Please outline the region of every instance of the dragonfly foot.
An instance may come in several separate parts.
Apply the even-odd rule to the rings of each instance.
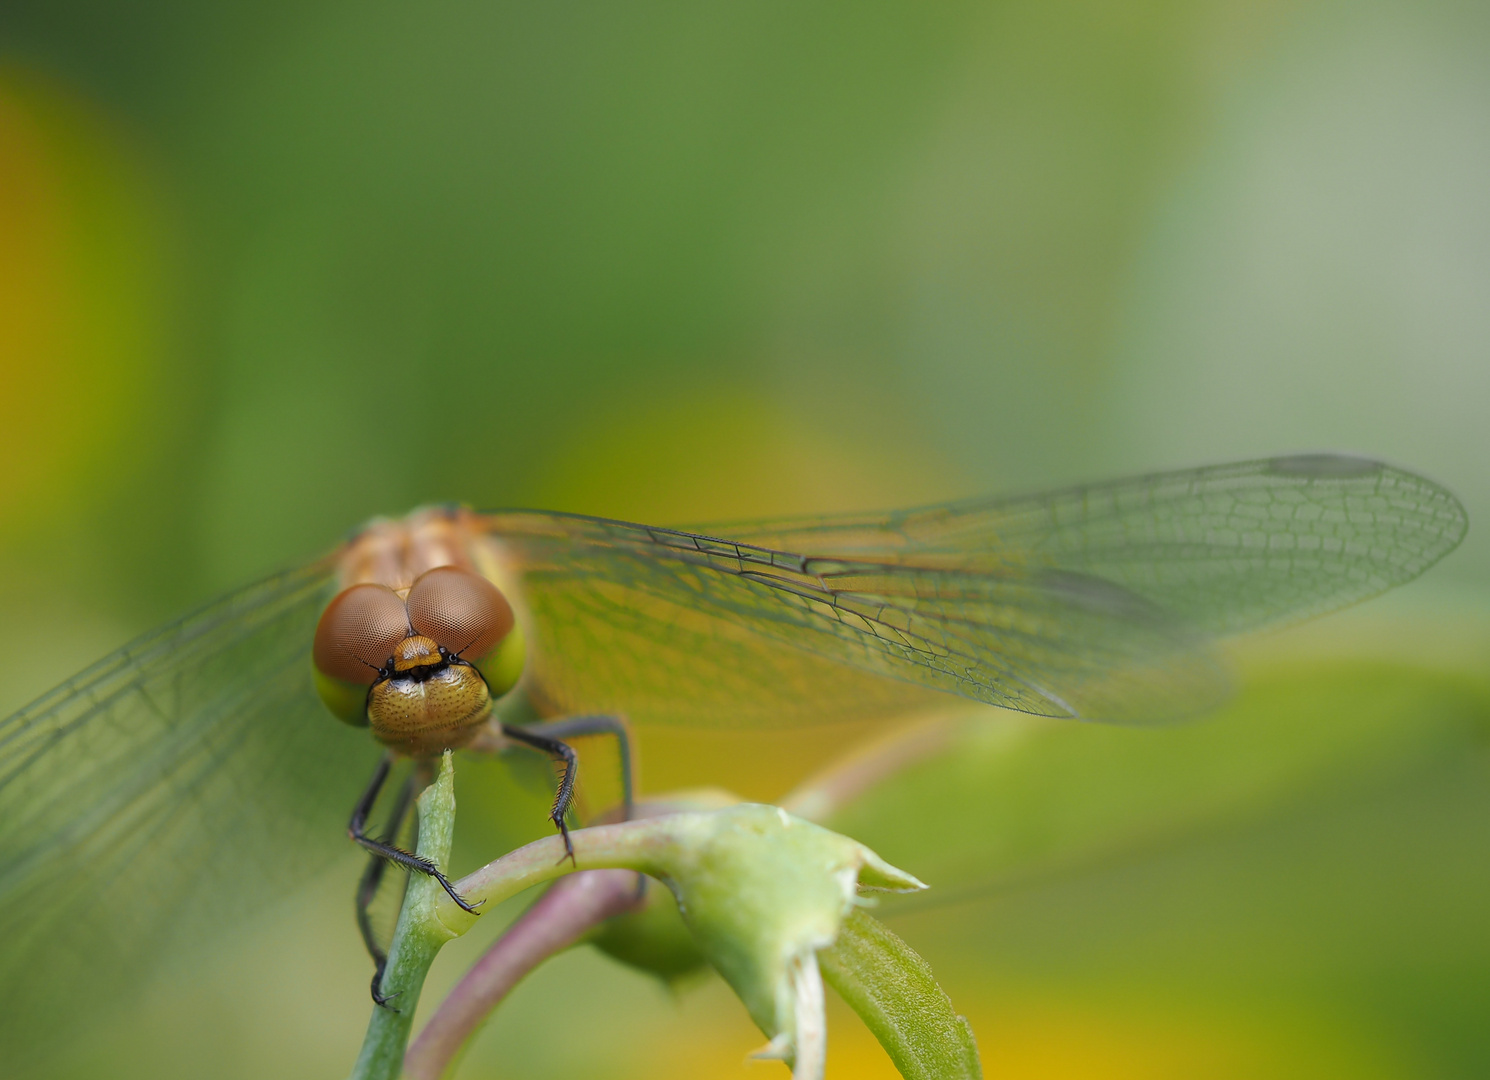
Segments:
[[[565,848],[565,855],[560,858],[556,865],[561,865],[567,858],[573,866],[577,871],[577,861],[567,825],[561,815],[553,819],[562,837]]]
[[[401,990],[384,996],[380,991],[380,985],[384,972],[383,965],[379,965],[372,979],[370,990],[372,999],[377,1007],[383,1008],[395,1013],[402,1011],[392,1005],[391,1002],[402,994]]]
[[[469,902],[459,894],[449,880],[435,868],[431,867],[428,873],[434,877],[454,902],[469,914],[480,915],[479,908],[485,904],[484,899],[473,904]]]
[[[411,861],[406,865],[435,879],[455,903],[468,913],[475,915],[480,913],[477,909],[483,905],[485,900],[479,901],[474,905],[464,899],[456,890],[450,881],[438,868],[434,863],[417,856],[407,856]]]

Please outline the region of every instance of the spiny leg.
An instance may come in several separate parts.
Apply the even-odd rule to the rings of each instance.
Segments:
[[[524,726],[523,731],[561,739],[577,736],[610,735],[616,738],[620,762],[623,803],[623,820],[631,820],[633,814],[635,777],[629,728],[621,717],[608,715],[583,715],[555,719]]]
[[[377,1005],[387,1007],[392,999],[398,996],[398,992],[385,996],[381,994],[380,985],[386,967],[387,956],[378,942],[371,923],[369,910],[383,879],[388,863],[381,855],[373,854],[369,859],[358,886],[356,897],[357,924],[367,951],[376,964],[371,984],[371,996]],[[412,773],[401,786],[385,827],[385,839],[389,842],[396,840],[412,801],[417,775]]]
[[[450,882],[434,863],[420,856],[368,835],[366,829],[367,820],[379,794],[388,777],[393,761],[393,754],[384,757],[354,809],[348,828],[348,834],[353,841],[380,859],[399,865],[407,870],[422,873],[434,878],[454,901],[465,911],[476,915],[478,905],[472,905],[459,895]]]
[[[500,728],[505,736],[546,753],[562,764],[563,768],[560,776],[553,806],[549,816],[559,831],[564,843],[567,858],[577,867],[572,843],[567,826],[566,815],[572,803],[577,773],[578,758],[573,748],[560,740],[535,733],[520,727],[504,724]]]
[[[402,867],[435,878],[454,901],[467,912],[477,915],[476,906],[466,903],[434,863],[422,857],[370,836],[366,832],[366,820],[388,774],[392,759],[390,754],[380,764],[366,790],[354,810],[348,829],[349,838],[370,852]]]
[[[561,738],[573,736],[602,735],[609,734],[616,738],[620,762],[623,803],[623,820],[629,821],[633,818],[634,806],[635,774],[631,748],[631,732],[624,719],[618,716],[597,714],[558,718],[527,725],[527,730]],[[647,876],[638,872],[636,892],[638,899],[646,894]]]

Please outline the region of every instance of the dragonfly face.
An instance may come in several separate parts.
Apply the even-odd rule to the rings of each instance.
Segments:
[[[317,690],[332,714],[355,726],[368,726],[380,742],[403,755],[422,757],[465,745],[488,718],[494,695],[510,689],[516,667],[511,656],[515,618],[511,607],[499,589],[484,577],[455,565],[428,569],[403,591],[374,581],[355,584],[335,596],[322,615],[314,637],[313,654]]]

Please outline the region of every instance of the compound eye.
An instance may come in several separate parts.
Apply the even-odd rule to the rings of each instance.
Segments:
[[[351,683],[371,684],[401,642],[411,634],[405,603],[393,590],[381,585],[365,583],[352,586],[336,596],[323,613],[314,637],[313,656],[315,667],[325,675]]]
[[[510,633],[515,621],[513,611],[499,589],[484,577],[458,567],[446,566],[429,570],[415,581],[407,596],[408,619],[416,632],[432,639],[451,653],[473,661],[487,656]]]

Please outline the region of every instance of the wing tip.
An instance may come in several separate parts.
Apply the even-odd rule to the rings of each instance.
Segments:
[[[1274,457],[1267,460],[1268,470],[1276,475],[1309,479],[1355,479],[1380,474],[1387,466],[1382,461],[1354,455],[1333,453],[1305,453]]]
[[[1355,480],[1389,475],[1399,481],[1405,480],[1432,493],[1436,515],[1443,526],[1442,533],[1445,543],[1432,560],[1436,561],[1457,547],[1467,533],[1469,524],[1468,513],[1461,500],[1447,487],[1421,474],[1379,460],[1356,455],[1326,452],[1312,452],[1268,458],[1265,463],[1266,471],[1274,475],[1303,480]]]

